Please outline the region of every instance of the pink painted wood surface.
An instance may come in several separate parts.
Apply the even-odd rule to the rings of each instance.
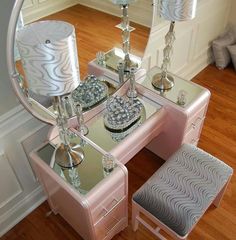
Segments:
[[[164,106],[167,112],[167,116],[166,123],[163,127],[163,131],[154,139],[147,145],[147,148],[154,153],[165,160],[166,160],[184,143],[192,143],[196,145],[198,141],[207,109],[210,97],[210,92],[203,88],[202,94],[199,94],[198,98],[185,108],[181,107],[174,103],[162,97],[156,92],[149,89],[145,88],[141,85],[137,84],[137,88],[139,92],[144,95],[148,94],[153,99],[160,104]],[[191,132],[188,136],[188,130],[192,128],[196,122],[199,117],[201,121],[197,124],[199,127],[195,132]]]
[[[67,183],[43,161],[37,155],[36,150],[30,154],[31,160],[32,158],[33,167],[42,184],[47,195],[50,206],[55,213],[59,213],[84,239],[92,240],[101,239],[95,225],[99,223],[100,228],[104,225],[105,230],[107,228],[108,220],[112,218],[113,210],[116,215],[117,223],[109,229],[105,235],[106,239],[110,239],[117,233],[122,230],[127,226],[128,222],[127,200],[128,196],[128,184],[127,169],[119,163],[115,170],[107,177],[100,182],[87,194],[83,196]],[[103,209],[101,208],[106,207],[106,211],[100,219],[94,219],[93,215],[97,208]],[[119,213],[116,214],[117,208],[119,209]],[[116,190],[119,185],[120,189]]]
[[[164,107],[162,109],[154,114],[148,119],[139,127],[133,132],[128,136],[119,144],[114,148],[113,148],[111,152],[113,156],[115,156],[118,160],[124,164],[125,164],[144,147],[154,138],[160,134],[162,132],[167,119],[167,113]]]

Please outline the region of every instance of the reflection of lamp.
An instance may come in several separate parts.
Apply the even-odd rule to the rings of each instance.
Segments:
[[[61,96],[71,93],[79,84],[80,80],[79,67],[77,52],[75,33],[74,27],[68,23],[60,21],[41,21],[25,26],[17,35],[17,42],[22,61],[25,74],[29,84],[29,88],[35,93],[45,96],[53,96],[56,103],[58,115],[57,120],[61,142],[61,145],[56,150],[55,157],[58,164],[63,167],[72,167],[77,165],[82,162],[84,156],[82,150],[77,146],[70,144],[68,132],[67,120],[61,99]]]
[[[129,4],[136,1],[137,0],[112,0],[113,3],[116,4],[120,5],[121,11],[122,9],[122,23],[117,26],[119,28],[122,30],[122,39],[123,41],[122,46],[124,54],[124,69],[125,71],[129,71],[130,70],[131,62],[129,51],[130,51],[130,32],[134,30],[134,28],[130,27],[129,21],[128,10]]]
[[[184,21],[193,19],[195,16],[197,1],[198,0],[161,0],[160,11],[161,16],[165,19],[171,21],[170,27],[168,32],[165,37],[165,41],[166,45],[163,51],[163,62],[161,68],[162,68],[162,72],[161,73],[154,76],[152,81],[152,85],[156,88],[162,90],[167,90],[173,87],[174,85],[174,78],[170,75],[167,73],[167,69],[170,62],[170,56],[172,51],[173,45],[173,43],[175,39],[175,35],[174,31],[175,21]]]

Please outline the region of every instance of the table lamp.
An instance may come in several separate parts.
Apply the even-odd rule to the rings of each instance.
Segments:
[[[63,106],[61,97],[71,93],[80,83],[80,78],[79,65],[77,53],[75,30],[73,26],[67,22],[50,20],[37,22],[27,25],[17,33],[16,39],[21,58],[24,71],[31,91],[40,95],[53,97],[57,108],[57,125],[59,129],[59,133],[61,144],[55,149],[55,159],[59,166],[66,168],[71,168],[76,166],[81,163],[84,157],[83,151],[79,146],[71,144],[69,138],[67,122],[66,111]]]
[[[154,76],[152,80],[152,84],[156,89],[163,90],[161,91],[171,89],[174,85],[174,77],[167,73],[168,66],[171,60],[171,55],[173,48],[173,44],[175,40],[175,34],[174,29],[175,25],[175,21],[185,21],[193,19],[195,16],[196,10],[197,0],[160,0],[160,15],[166,20],[171,21],[170,25],[169,30],[165,37],[165,43],[166,45],[163,51],[163,62],[161,68],[162,72]]]

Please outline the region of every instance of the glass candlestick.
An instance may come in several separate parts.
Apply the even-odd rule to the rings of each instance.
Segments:
[[[105,67],[106,65],[105,57],[105,53],[101,51],[100,51],[96,53],[96,60],[97,64],[102,66]]]
[[[129,89],[127,93],[127,95],[128,97],[134,99],[135,97],[136,99],[138,95],[135,87],[135,74],[137,70],[137,68],[133,67],[131,67],[130,72],[130,84]]]
[[[122,44],[124,55],[124,69],[125,71],[129,71],[131,64],[130,53],[129,55],[130,47],[130,26],[129,22],[128,9],[129,5],[127,4],[121,4],[122,16],[122,24],[121,22],[122,30]]]
[[[124,62],[122,61],[120,61],[117,66],[118,73],[119,77],[119,83],[122,84],[124,83],[124,69],[125,71]]]
[[[70,118],[74,116],[74,114],[72,106],[71,99],[70,100],[69,96],[63,96],[62,99],[62,103],[63,107],[66,117]]]
[[[109,153],[108,153],[104,155],[102,159],[102,163],[103,167],[104,175],[105,176],[109,175],[113,170],[115,166],[115,160],[113,156]]]
[[[177,104],[181,105],[179,106],[184,106],[186,104],[187,100],[187,92],[184,90],[180,90],[178,94],[177,100]]]
[[[77,129],[81,134],[86,135],[87,135],[89,131],[87,126],[85,125],[84,120],[82,108],[82,105],[78,103],[76,103],[75,108],[75,110],[77,118],[78,125]]]

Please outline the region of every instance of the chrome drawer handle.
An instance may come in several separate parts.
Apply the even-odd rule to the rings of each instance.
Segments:
[[[196,123],[192,123],[192,128],[195,129],[199,126],[202,119],[201,117],[198,117],[195,122]]]
[[[110,228],[106,227],[107,231],[105,235],[107,235],[105,236],[109,235],[110,232],[115,228],[116,228],[116,227],[118,224],[119,223],[119,219],[118,219],[114,217],[112,218],[117,222],[113,225],[115,226],[113,226],[109,229]]]
[[[102,218],[103,218],[110,214],[119,204],[124,198],[124,197],[119,200],[118,201],[115,197],[112,202],[113,202],[115,199],[116,203],[110,210],[107,210],[104,206],[103,209],[106,213],[104,214]]]
[[[123,199],[125,197],[122,198],[118,201],[117,199],[113,199],[116,200],[116,204],[108,211],[106,213],[104,216],[105,217],[115,209]]]

